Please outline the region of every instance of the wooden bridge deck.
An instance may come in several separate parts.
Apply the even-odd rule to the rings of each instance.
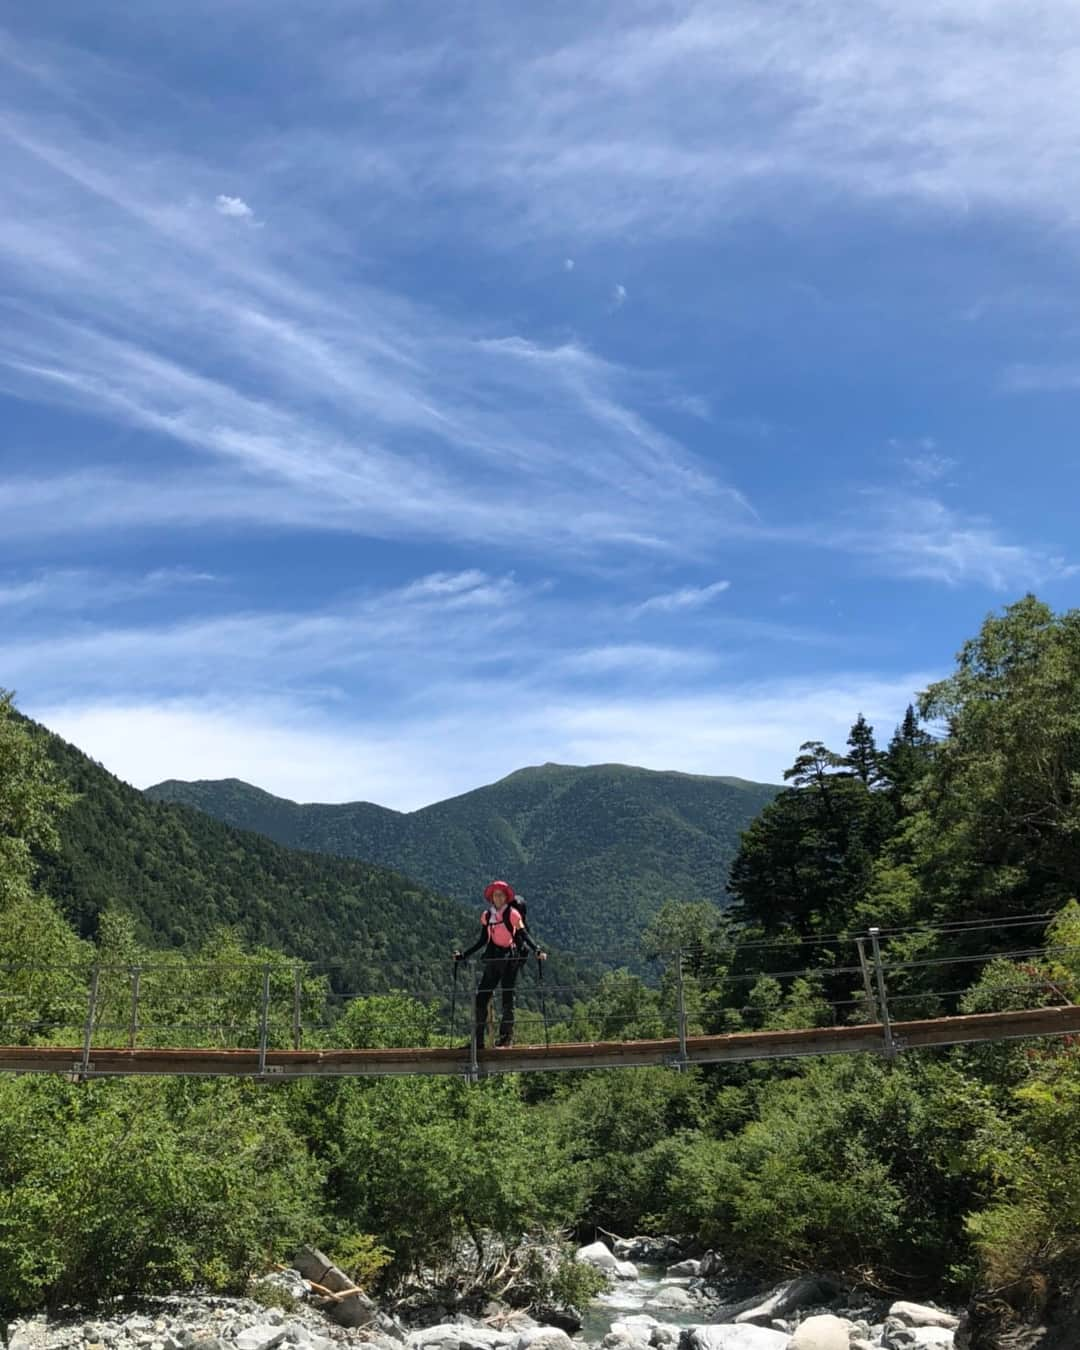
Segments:
[[[470,1051],[461,1048],[309,1049],[104,1048],[39,1046],[0,1046],[0,1073],[55,1073],[85,1077],[140,1075],[260,1077],[273,1080],[312,1077],[411,1075],[470,1075]],[[478,1058],[478,1076],[514,1072],[686,1065],[852,1053],[884,1053],[884,1029],[879,1023],[849,1026],[688,1037],[683,1061],[678,1039],[518,1046],[512,1049],[482,1051]],[[903,1051],[939,1046],[1080,1033],[1080,1004],[1058,1007],[946,1017],[891,1024],[894,1044]]]

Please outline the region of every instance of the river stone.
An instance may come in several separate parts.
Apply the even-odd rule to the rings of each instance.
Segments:
[[[909,1327],[935,1327],[955,1330],[959,1324],[959,1317],[934,1307],[901,1301],[897,1301],[889,1309],[889,1316],[896,1318]]]
[[[661,1308],[680,1309],[687,1309],[695,1306],[695,1301],[685,1290],[678,1286],[661,1287],[657,1294],[649,1299],[649,1303],[653,1306]]]
[[[701,1272],[701,1261],[689,1259],[670,1266],[667,1271],[667,1275],[673,1277],[697,1277]]]
[[[649,1350],[649,1341],[633,1335],[628,1332],[619,1332],[612,1330],[606,1334],[601,1343],[602,1350]]]
[[[584,1262],[614,1275],[621,1262],[603,1241],[597,1241],[578,1249],[574,1256],[577,1261]]]
[[[235,1337],[236,1350],[272,1350],[284,1341],[286,1333],[284,1326],[265,1323],[241,1330]]]
[[[891,1319],[886,1324],[883,1345],[889,1350],[952,1350],[955,1343],[955,1336],[952,1329],[936,1327],[905,1327],[897,1324]]]
[[[711,1250],[706,1252],[699,1262],[698,1274],[701,1278],[710,1279],[723,1276],[725,1272],[725,1265],[718,1253]]]
[[[808,1317],[797,1327],[790,1342],[789,1350],[849,1350],[850,1334],[853,1325],[847,1320],[828,1314]]]
[[[682,1329],[674,1324],[662,1323],[652,1329],[649,1336],[649,1343],[653,1350],[662,1350],[666,1347],[678,1346],[681,1338]]]
[[[686,1339],[687,1350],[787,1350],[789,1339],[787,1334],[752,1325],[731,1323],[693,1327]]]
[[[513,1350],[575,1350],[574,1344],[565,1331],[553,1326],[539,1326],[522,1332],[513,1343]]]
[[[611,1332],[633,1338],[648,1340],[653,1329],[660,1325],[659,1320],[648,1314],[641,1313],[619,1317],[611,1323]]]

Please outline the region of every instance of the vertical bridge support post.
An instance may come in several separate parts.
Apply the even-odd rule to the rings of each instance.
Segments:
[[[91,1068],[90,1058],[98,998],[100,971],[99,965],[95,964],[92,968],[88,999],[87,1016],[84,1031],[81,1063],[75,1066],[77,1081],[84,1081]]]
[[[302,997],[303,967],[297,966],[294,973],[293,1006],[293,1049],[300,1050],[302,1042],[302,1028],[301,1015]]]
[[[132,1050],[136,1047],[139,1027],[138,1015],[141,975],[141,967],[137,965],[131,968],[131,1010],[129,1022],[129,1046]]]
[[[260,1018],[259,1029],[259,1052],[258,1073],[260,1077],[265,1076],[268,1043],[271,972],[271,966],[267,963],[263,969]]]
[[[897,1048],[893,1038],[890,1018],[887,1003],[887,995],[879,942],[880,929],[871,926],[869,933],[873,954],[879,1002],[879,1010],[884,1039],[884,1054],[887,1059],[895,1059]]]
[[[865,948],[865,939],[860,937],[856,941],[860,965],[866,998],[868,1021],[882,1021],[877,999],[872,986],[872,979]]]
[[[681,1072],[686,1070],[689,1066],[687,1051],[687,1018],[685,1000],[685,991],[683,953],[681,947],[676,954],[676,984],[679,1051],[678,1059],[674,1063],[674,1067]]]

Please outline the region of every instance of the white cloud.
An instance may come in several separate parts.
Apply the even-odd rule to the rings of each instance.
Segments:
[[[560,670],[591,676],[626,674],[646,677],[679,673],[696,673],[714,668],[719,662],[714,653],[690,647],[676,647],[643,643],[619,643],[587,648],[571,653],[558,662]]]
[[[452,713],[427,712],[378,725],[342,714],[302,713],[284,700],[250,697],[239,700],[108,700],[52,703],[24,701],[23,708],[138,788],[166,778],[240,777],[287,798],[321,801],[369,800],[407,810],[463,792],[531,763],[618,763],[778,782],[804,739],[817,738],[841,747],[860,708],[884,740],[901,717],[908,700],[931,677],[915,673],[892,681],[858,674],[725,688],[705,696],[638,699],[586,696],[523,705],[511,686],[490,687]]]
[[[125,603],[214,581],[212,574],[183,567],[156,569],[143,574],[121,574],[89,569],[49,569],[18,579],[13,573],[6,580],[0,575],[0,609],[32,609],[38,614],[76,610],[81,612]]]
[[[508,578],[468,572],[434,575],[402,586],[365,594],[332,607],[298,611],[262,610],[183,619],[156,625],[79,626],[13,640],[5,645],[2,677],[21,688],[38,690],[40,697],[56,698],[76,686],[82,690],[153,689],[179,696],[194,687],[236,692],[311,686],[336,680],[366,680],[393,694],[401,692],[404,680],[430,679],[426,672],[414,673],[417,661],[432,657],[443,671],[461,670],[520,620],[528,590]]]
[[[687,587],[650,597],[634,608],[636,613],[657,612],[668,613],[685,611],[702,607],[730,588],[730,581],[722,580],[702,587]]]
[[[575,260],[572,258],[565,258],[563,264],[564,270],[568,272],[573,271],[575,267]]]
[[[976,583],[1001,591],[1073,575],[1080,569],[1062,557],[1006,540],[990,521],[955,511],[932,497],[874,491],[863,494],[864,522],[859,526],[843,526],[828,537],[821,536],[818,542],[876,558],[880,566],[893,575],[938,582],[953,586]]]
[[[242,198],[219,194],[215,201],[215,209],[224,216],[238,218],[252,218],[254,214],[252,210]]]
[[[260,236],[241,254],[208,229],[197,210],[172,205],[187,187],[194,203],[205,170],[185,162],[146,162],[84,139],[69,125],[61,148],[41,134],[9,125],[0,143],[0,168],[13,188],[11,207],[0,226],[0,279],[7,275],[19,300],[18,321],[0,327],[0,389],[26,398],[72,406],[174,443],[188,459],[175,473],[155,467],[164,457],[147,455],[143,471],[98,471],[121,490],[68,515],[65,529],[91,530],[172,519],[289,523],[387,536],[486,540],[492,515],[474,488],[479,476],[520,548],[580,555],[611,547],[695,552],[746,511],[740,495],[630,406],[635,376],[573,343],[545,347],[523,338],[480,336],[430,310],[363,282],[296,268],[296,241],[278,258],[273,241]],[[0,484],[0,498],[13,498],[9,529],[23,535],[58,529],[57,514],[33,506],[48,497],[64,501],[78,474],[59,482],[40,477]]]
[[[612,302],[615,308],[620,308],[625,302],[627,298],[627,291],[625,286],[620,283],[614,286],[612,294]]]

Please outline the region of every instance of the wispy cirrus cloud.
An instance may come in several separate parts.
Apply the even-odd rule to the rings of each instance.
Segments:
[[[720,580],[704,586],[696,587],[690,586],[652,596],[634,607],[635,614],[660,613],[678,613],[703,607],[730,588],[730,580]]]
[[[25,611],[31,610],[43,615],[74,611],[82,612],[121,605],[151,597],[193,589],[215,581],[213,574],[183,567],[173,567],[153,570],[139,575],[108,573],[100,570],[63,568],[40,571],[27,576],[0,573],[0,609]]]
[[[1080,565],[1039,548],[1012,542],[991,522],[976,515],[955,510],[934,497],[874,490],[862,493],[864,520],[860,525],[842,524],[835,532],[819,535],[820,544],[866,555],[885,573],[955,586],[977,583],[1001,592],[1067,578],[1080,572]]]
[[[0,275],[10,279],[7,321],[0,339],[0,388],[26,399],[73,408],[153,436],[195,460],[149,455],[154,472],[98,468],[125,483],[110,517],[103,502],[69,520],[72,529],[124,524],[140,510],[149,522],[176,513],[169,479],[183,475],[190,519],[222,520],[232,500],[237,521],[253,522],[261,510],[270,526],[295,519],[371,535],[479,540],[489,528],[474,491],[478,473],[524,541],[586,552],[603,546],[694,550],[726,515],[737,521],[746,511],[740,495],[631,406],[629,373],[571,340],[548,346],[515,334],[496,339],[357,278],[333,278],[287,265],[296,244],[265,230],[240,242],[216,228],[199,208],[206,169],[174,158],[158,166],[134,161],[121,145],[101,147],[65,123],[63,142],[12,117],[0,121],[0,167],[14,187],[14,208],[0,225]],[[15,480],[26,513],[42,497],[63,495],[72,475],[52,483],[37,473]],[[247,219],[240,198],[225,198],[228,217]]]

